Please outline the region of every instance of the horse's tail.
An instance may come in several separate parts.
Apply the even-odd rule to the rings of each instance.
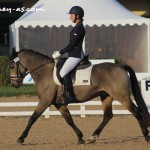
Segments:
[[[150,126],[150,115],[149,113],[146,105],[142,95],[140,89],[137,78],[134,71],[130,66],[126,65],[124,65],[123,67],[127,72],[128,70],[129,76],[130,74],[131,87],[133,95],[135,99],[136,103],[139,108],[140,109],[143,120],[147,128],[148,127]]]

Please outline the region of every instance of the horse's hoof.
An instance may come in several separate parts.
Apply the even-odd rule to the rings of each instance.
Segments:
[[[17,141],[17,143],[22,144],[24,141],[24,139],[19,138]]]
[[[145,136],[145,141],[148,143],[150,143],[150,136]]]
[[[94,135],[96,136],[91,136],[89,140],[88,139],[87,144],[95,143],[98,136]]]
[[[84,144],[86,142],[84,140],[80,140],[79,142],[78,140],[78,144]]]

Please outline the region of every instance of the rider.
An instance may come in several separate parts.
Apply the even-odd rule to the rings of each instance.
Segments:
[[[64,103],[68,103],[73,101],[75,98],[75,96],[73,90],[72,83],[68,74],[69,73],[78,65],[83,58],[84,56],[84,54],[82,46],[83,41],[85,34],[85,29],[83,25],[84,10],[79,6],[73,6],[70,10],[68,14],[70,14],[70,19],[73,23],[77,24],[75,26],[70,33],[70,41],[68,45],[64,48],[59,51],[55,51],[52,56],[53,56],[54,60],[55,59],[68,52],[68,57],[61,70],[60,71],[60,75],[62,79],[64,85],[66,89],[68,94],[66,94],[67,99],[64,99],[63,97]]]

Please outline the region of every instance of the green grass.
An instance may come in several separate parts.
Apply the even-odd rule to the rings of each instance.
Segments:
[[[0,86],[0,97],[4,96],[7,97],[13,96],[26,95],[36,95],[35,90],[35,89],[34,85],[24,85],[19,88],[17,88],[17,89],[11,86]]]

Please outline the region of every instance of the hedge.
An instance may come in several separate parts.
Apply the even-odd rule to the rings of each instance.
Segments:
[[[8,77],[9,79],[9,74],[8,65],[7,64],[9,60],[7,56],[0,56],[0,86],[2,86],[6,85],[7,79]]]

